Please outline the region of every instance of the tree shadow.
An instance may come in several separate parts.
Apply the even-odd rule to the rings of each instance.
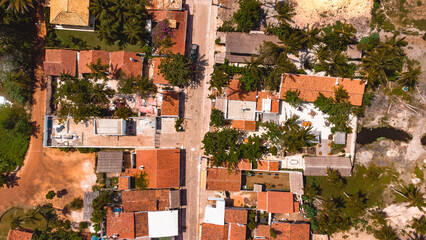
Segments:
[[[194,88],[201,86],[202,81],[203,81],[206,69],[208,65],[208,60],[206,59],[206,55],[202,55],[201,57],[200,55],[195,65],[195,72],[194,76],[192,80],[189,84],[189,87]]]
[[[10,172],[6,173],[5,183],[3,184],[5,184],[7,188],[12,188],[16,186],[19,186],[18,181],[21,178],[17,176],[17,172],[19,171],[16,171],[11,173]]]
[[[69,192],[65,189],[63,189],[57,192],[57,196],[58,198],[62,198],[62,197],[67,195],[68,193]]]

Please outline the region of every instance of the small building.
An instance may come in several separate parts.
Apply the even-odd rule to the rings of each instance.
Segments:
[[[247,224],[248,216],[248,212],[246,209],[230,208],[225,208],[225,223],[226,223]]]
[[[150,150],[138,150],[136,153],[136,168],[147,173],[149,180],[148,188],[178,188],[180,185],[180,149],[154,149]]]
[[[304,173],[305,176],[327,176],[327,168],[333,169],[338,171],[341,176],[351,176],[352,172],[352,164],[350,158],[346,157],[326,156],[320,156],[316,157],[304,157],[305,166]]]
[[[270,227],[269,225],[265,225],[259,224],[253,232],[254,234],[254,239],[270,239]]]
[[[45,2],[49,2],[48,7],[50,7],[50,23],[54,25],[56,29],[88,31],[94,31],[94,16],[90,16],[89,9],[90,0],[51,0]]]
[[[258,166],[257,170],[266,171],[279,171],[279,167],[280,163],[279,161],[271,161],[262,160],[258,161]]]
[[[280,192],[269,191],[265,192],[258,192],[257,208],[258,210],[265,211],[269,213],[281,213],[288,214],[295,213],[299,212],[299,203],[294,201],[294,196],[292,192]]]
[[[219,225],[207,223],[203,223],[202,225],[201,234],[201,240],[219,240],[224,239],[222,240],[228,239],[228,232],[229,228],[227,224],[225,225]]]
[[[123,210],[128,212],[151,211],[161,211],[165,210],[174,209],[180,207],[180,190],[157,189],[155,190],[144,190],[126,191],[122,192],[122,196]]]
[[[135,237],[135,216],[133,212],[108,212],[106,218],[106,229],[107,237],[111,238],[126,239],[134,239]]]
[[[128,190],[132,188],[132,181],[131,176],[119,176],[118,181],[118,190],[122,191],[123,190]]]
[[[248,92],[244,90],[240,87],[240,83],[238,79],[234,79],[230,81],[228,86],[226,90],[227,100],[225,116],[226,119],[236,120],[255,121],[256,119],[256,92]]]
[[[142,60],[140,56],[138,56],[136,52],[135,52],[116,51],[118,52],[111,52],[110,55],[110,72],[113,79],[117,79],[119,78],[121,74],[123,74],[127,76],[141,76],[142,74],[142,64],[143,66]]]
[[[334,138],[334,143],[337,144],[345,145],[346,143],[346,133],[344,132],[337,131],[336,133],[335,131]]]
[[[277,233],[277,238],[274,239],[278,240],[310,240],[310,224],[308,223],[302,223],[278,222],[274,222],[271,224],[271,228],[274,229],[275,233]]]
[[[96,64],[99,58],[101,64],[104,65],[108,65],[109,67],[109,57],[110,53],[105,51],[99,50],[87,50],[85,51],[80,51],[79,54],[78,70],[79,74],[87,74],[91,73],[89,66],[91,63]]]
[[[179,225],[178,210],[173,210],[169,211],[160,211],[148,212],[148,235],[150,238],[154,238],[173,237],[179,235],[179,230],[178,232]]]
[[[208,169],[207,170],[207,190],[224,191],[240,191],[241,189],[241,172],[237,171],[230,173],[227,169],[223,168],[210,168]]]
[[[163,95],[161,110],[161,116],[164,117],[180,117],[180,110],[181,112],[180,103],[180,96],[181,96],[180,92],[176,91],[165,91],[164,90]]]
[[[21,230],[9,230],[8,237],[7,235],[7,240],[31,240],[33,235],[33,233]]]
[[[93,200],[99,196],[99,192],[97,191],[93,191],[95,192],[84,192],[83,212],[83,220],[86,221],[90,221],[92,213],[93,213],[92,202]]]
[[[249,131],[256,131],[256,121],[237,120],[233,120],[232,123],[232,127],[233,129]]]
[[[123,152],[121,151],[102,151],[98,153],[97,166],[97,172],[104,173],[119,173],[123,171]]]
[[[77,62],[77,52],[72,50],[56,49],[46,49],[45,52],[44,71],[47,76],[60,76],[63,74],[68,74],[72,76],[76,76]]]

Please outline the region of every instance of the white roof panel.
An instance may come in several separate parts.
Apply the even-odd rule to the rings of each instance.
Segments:
[[[148,221],[149,237],[151,238],[170,237],[178,235],[178,210],[172,210],[170,211],[162,211],[148,212]]]

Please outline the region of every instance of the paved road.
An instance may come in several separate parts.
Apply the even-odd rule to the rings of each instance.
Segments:
[[[189,24],[190,30],[192,27],[192,34],[188,34],[187,41],[200,45],[199,54],[199,60],[198,69],[200,73],[198,80],[199,82],[188,88],[186,92],[187,101],[185,105],[185,128],[184,147],[186,150],[186,175],[185,188],[187,192],[187,205],[183,215],[185,216],[183,220],[187,222],[183,229],[183,239],[198,239],[200,233],[199,228],[200,220],[199,216],[200,212],[200,207],[204,209],[203,199],[200,199],[200,195],[203,190],[199,188],[200,184],[199,180],[200,174],[201,163],[198,158],[202,156],[201,141],[205,133],[208,129],[208,125],[210,112],[210,102],[207,97],[209,91],[206,82],[208,82],[212,69],[214,58],[214,38],[215,10],[211,5],[211,1],[207,0],[190,0],[187,2],[190,11]]]

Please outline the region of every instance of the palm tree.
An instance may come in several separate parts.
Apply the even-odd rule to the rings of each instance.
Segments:
[[[317,61],[321,63],[321,64],[325,63],[329,60],[330,56],[330,53],[326,46],[320,46],[315,52],[315,61]]]
[[[398,81],[405,86],[412,87],[414,87],[416,84],[419,77],[421,73],[421,68],[419,67],[415,68],[411,65],[408,65],[408,71],[403,73]]]
[[[289,25],[288,24],[293,22],[292,17],[296,16],[295,9],[289,2],[290,1],[283,2],[281,1],[276,3],[276,8],[278,15],[272,16],[274,17],[283,24]]]
[[[379,240],[398,240],[397,235],[393,229],[389,226],[384,226],[374,232],[374,237]]]
[[[110,23],[114,22],[115,16],[113,10],[112,12],[113,2],[110,0],[93,0],[95,1],[91,1],[89,7],[90,13],[94,16],[96,20],[100,21],[104,21]]]
[[[413,222],[411,226],[411,228],[415,230],[417,234],[421,235],[425,235],[426,233],[426,219],[425,215],[424,215],[419,218],[413,218]]]
[[[252,55],[250,59],[250,61],[245,60],[245,73],[243,73],[241,79],[240,78],[242,88],[247,91],[255,91],[262,83],[262,81],[264,73],[264,69],[260,66],[261,64],[260,60]]]
[[[116,28],[112,25],[100,24],[98,27],[98,29],[97,34],[100,40],[103,41],[109,45],[113,45],[115,43],[116,39]]]
[[[264,42],[264,43],[260,48],[259,61],[260,61],[264,64],[271,65],[275,65],[282,54],[287,55],[284,47],[276,44],[272,42]]]
[[[367,80],[372,80],[373,84],[379,83],[387,85],[388,79],[388,75],[398,70],[399,66],[398,59],[396,59],[394,55],[389,51],[382,49],[375,49],[366,53],[366,57],[362,58],[362,66],[364,71],[372,75],[374,73],[377,78],[378,82],[373,78]]]
[[[426,207],[425,199],[423,196],[423,194],[419,188],[414,186],[413,184],[409,184],[408,186],[402,186],[400,190],[393,190],[397,193],[405,198],[406,202],[409,202],[409,206],[408,204],[407,207],[416,207],[420,210],[423,211],[423,207]]]
[[[335,28],[335,30],[347,43],[351,43],[354,41],[355,35],[357,31],[356,28],[354,28],[352,24],[344,22],[343,24],[342,22],[338,28]]]
[[[319,35],[321,31],[320,29],[316,27],[310,28],[309,25],[308,25],[305,31],[304,29],[302,32],[303,37],[301,41],[302,41],[303,45],[305,45],[307,48],[312,49],[314,45],[321,41],[321,37]]]
[[[299,50],[302,49],[302,42],[303,36],[297,31],[295,31],[290,34],[291,35],[285,36],[280,40],[282,40],[284,45],[284,48],[287,53],[291,53],[298,57],[299,55]]]
[[[137,94],[143,98],[144,98],[149,95],[152,94],[156,93],[157,89],[156,85],[153,82],[153,81],[145,77],[140,76],[136,76],[138,77],[135,77],[135,89]]]
[[[219,69],[215,69],[213,73],[211,74],[209,90],[216,88],[220,95],[221,94],[223,93],[223,88],[229,85],[229,75],[224,71]]]
[[[24,219],[20,216],[15,216],[17,217],[12,217],[10,224],[11,229],[22,229],[22,226],[24,222]]]
[[[98,58],[96,62],[97,63],[93,63],[87,64],[87,66],[91,71],[90,75],[89,73],[89,78],[92,79],[97,80],[102,79],[106,81],[107,79],[108,81],[108,74],[107,74],[109,66],[108,64],[102,64],[100,58]]]
[[[33,8],[32,0],[1,0],[0,2],[0,6],[1,6],[6,3],[8,3],[7,9],[9,10],[13,10],[14,12],[18,12],[23,13],[28,11],[30,9],[28,8]]]
[[[129,43],[133,45],[139,42],[143,42],[143,35],[145,31],[143,27],[136,22],[134,21],[130,21],[132,22],[126,22],[126,25],[125,23],[123,33],[126,35],[129,42]]]

